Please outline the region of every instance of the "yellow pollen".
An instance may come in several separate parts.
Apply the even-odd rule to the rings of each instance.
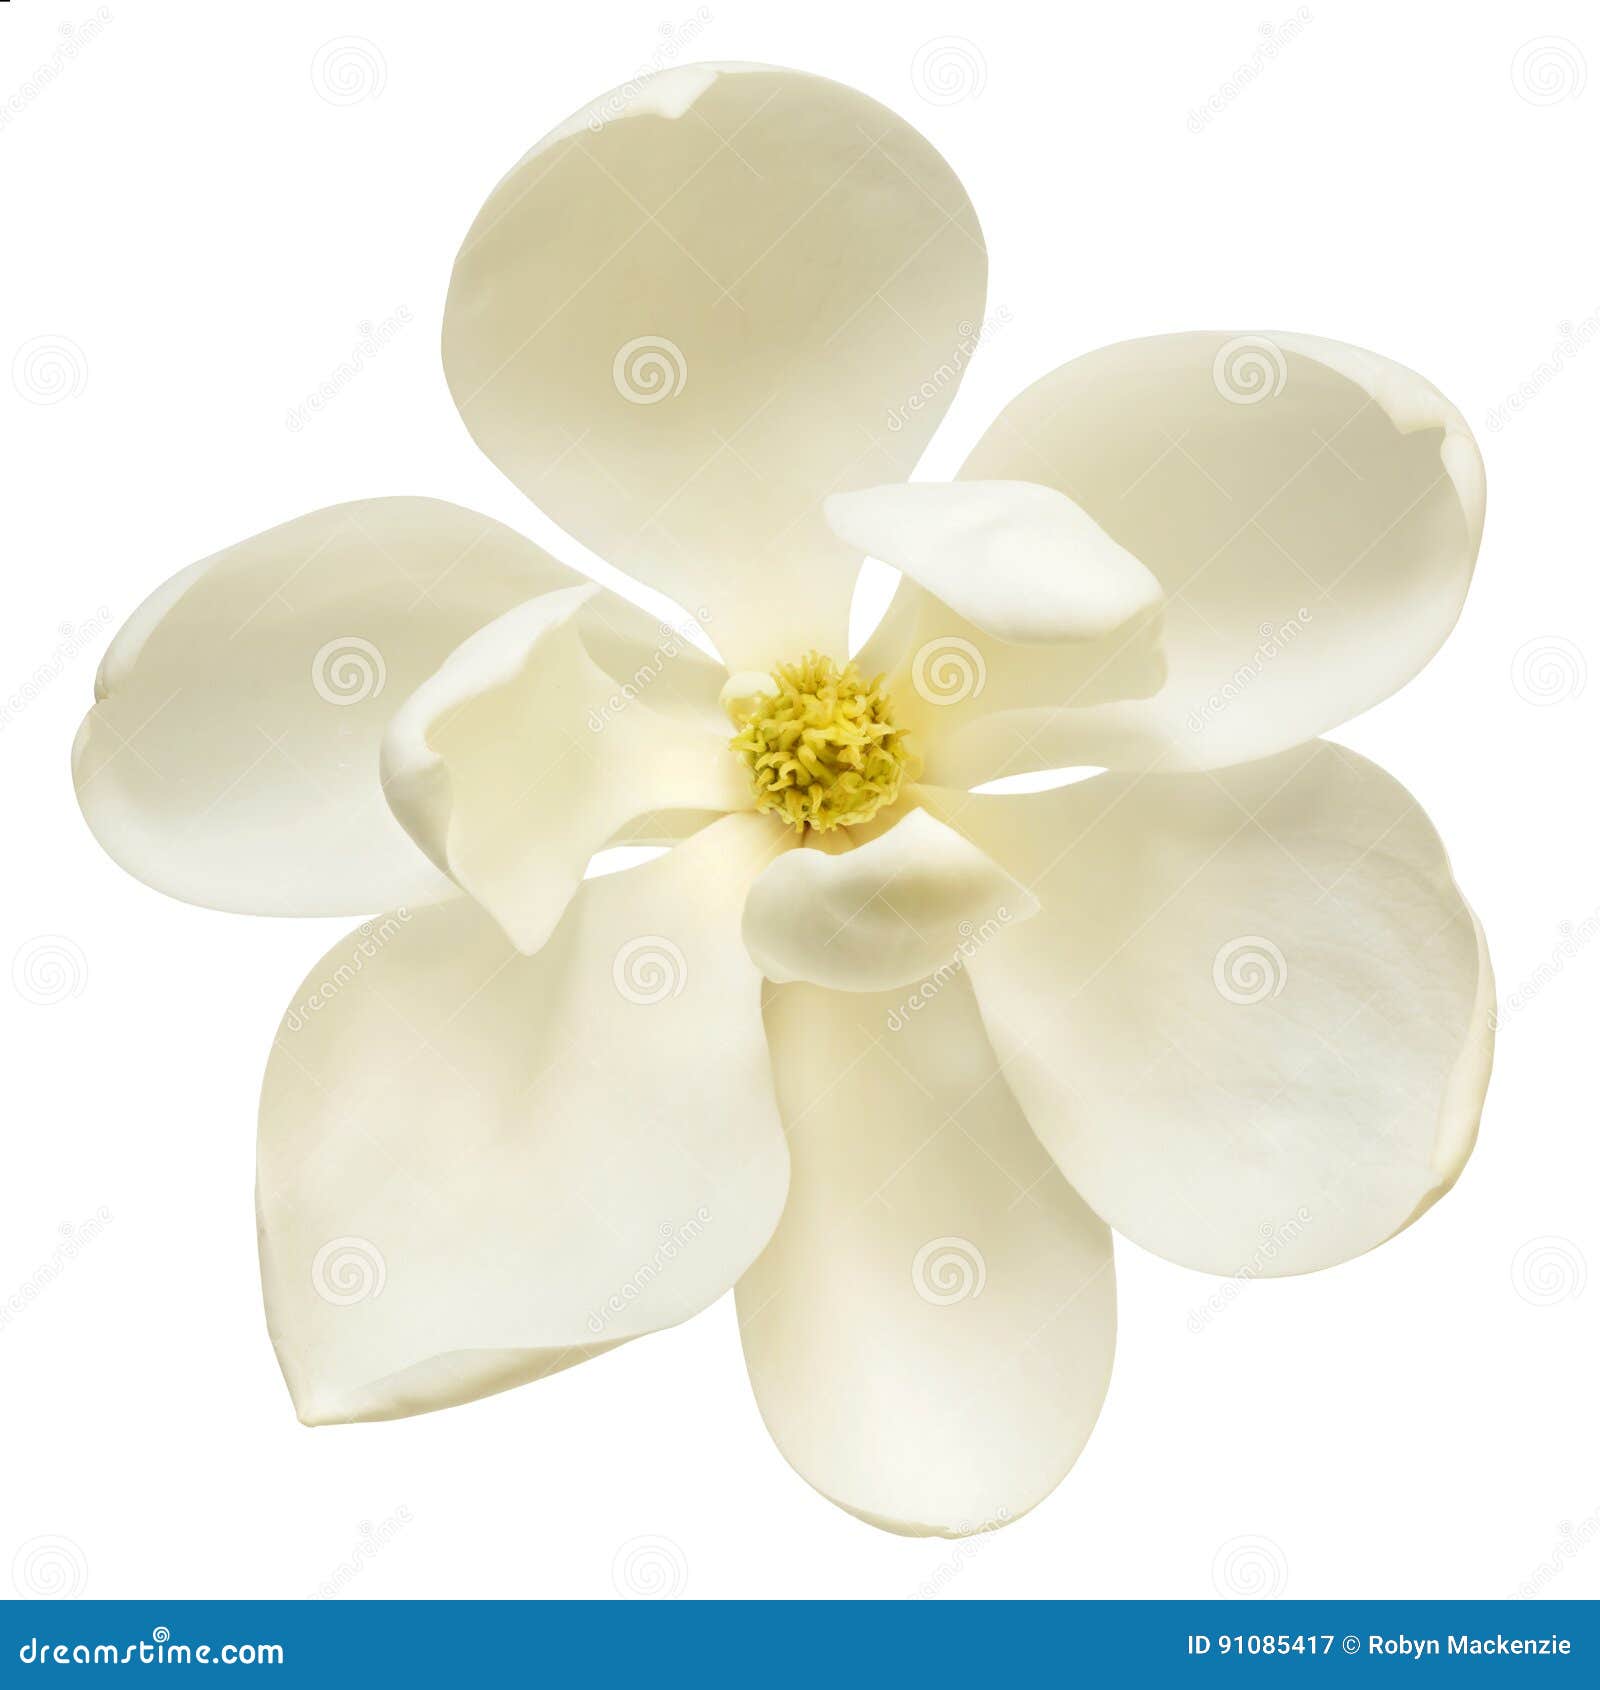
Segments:
[[[912,758],[905,734],[894,721],[890,699],[882,689],[883,676],[865,682],[853,662],[841,668],[813,651],[797,662],[780,665],[771,673],[776,692],[760,692],[741,701],[735,718],[741,728],[729,745],[749,766],[759,810],[773,812],[800,832],[809,827],[820,832],[865,822],[897,797]]]

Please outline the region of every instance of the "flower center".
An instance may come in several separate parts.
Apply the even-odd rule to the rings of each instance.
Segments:
[[[738,686],[727,707],[740,730],[729,745],[749,766],[759,810],[773,812],[800,832],[809,827],[820,832],[865,822],[897,797],[912,758],[905,733],[894,721],[891,700],[881,688],[882,676],[866,682],[853,662],[842,667],[812,651],[797,662],[780,665],[749,692]]]

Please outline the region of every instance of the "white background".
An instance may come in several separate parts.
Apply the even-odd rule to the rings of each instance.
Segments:
[[[1600,953],[1583,926],[1600,906],[1595,774],[1600,727],[1600,547],[1593,521],[1600,386],[1600,17],[1574,0],[1508,6],[1317,2],[1287,40],[1288,0],[1067,6],[713,2],[689,56],[788,63],[858,85],[924,129],[966,182],[991,246],[991,303],[1013,319],[979,354],[922,474],[950,473],[1004,401],[1052,366],[1101,342],[1182,328],[1303,329],[1382,350],[1432,377],[1469,416],[1489,462],[1489,529],[1462,623],[1424,675],[1338,735],[1405,781],[1434,819],[1488,931],[1506,1014],[1479,1148],[1453,1195],[1392,1244],[1320,1277],[1248,1284],[1196,1334],[1190,1321],[1217,1285],[1118,1242],[1120,1349],[1101,1424],[1074,1472],[1035,1514],[969,1547],[885,1536],[824,1503],[785,1466],[756,1415],[728,1298],[694,1322],[529,1388],[409,1422],[308,1431],[295,1421],[261,1318],[252,1204],[254,1107],[273,1028],[308,965],[351,923],[267,921],[203,912],[149,893],[102,856],[75,811],[67,753],[110,632],[155,584],[192,560],[307,510],[345,499],[418,491],[481,508],[585,567],[587,561],[474,450],[445,393],[436,334],[453,253],[489,187],[545,129],[646,64],[690,4],[128,3],[64,61],[62,27],[97,15],[88,0],[0,7],[0,681],[5,707],[2,965],[45,934],[77,948],[66,996],[40,1003],[0,981],[5,1139],[0,1165],[0,1306],[30,1282],[39,1292],[0,1323],[0,1586],[25,1543],[62,1538],[68,1586],[96,1596],[310,1595],[385,1521],[406,1517],[344,1587],[352,1597],[610,1595],[622,1546],[658,1537],[669,1585],[693,1595],[908,1595],[942,1570],[949,1596],[1479,1595],[1600,1593],[1600,1145],[1593,1082]],[[413,324],[299,433],[284,421],[374,323],[406,307]],[[326,42],[363,38],[364,96],[338,104],[312,73]],[[19,348],[66,341],[64,390],[7,375]],[[65,1234],[105,1208],[112,1221],[52,1277]],[[948,35],[952,85],[913,69]],[[105,616],[73,656],[61,635]],[[1566,324],[1587,344],[1557,359]]]

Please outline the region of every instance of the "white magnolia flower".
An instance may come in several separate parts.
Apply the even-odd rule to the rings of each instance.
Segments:
[[[696,1314],[733,1287],[755,1396],[783,1455],[826,1497],[891,1530],[952,1533],[1019,1517],[1063,1478],[1091,1431],[1112,1365],[1112,1227],[1172,1261],[1218,1274],[1296,1274],[1357,1256],[1406,1227],[1454,1183],[1472,1146],[1489,1069],[1491,978],[1480,930],[1416,801],[1376,766],[1315,737],[1395,691],[1430,658],[1458,616],[1481,534],[1484,473],[1462,416],[1427,382],[1380,356],[1301,335],[1176,334],[1105,348],[1048,373],[1002,412],[953,485],[907,483],[984,323],[985,251],[972,206],[939,154],[891,112],[844,86],[779,69],[676,68],[601,101],[548,135],[494,190],[458,255],[444,320],[444,368],[466,426],[498,466],[571,534],[702,616],[728,670],[492,520],[425,498],[376,499],[313,513],[195,565],[155,592],[113,641],[73,761],[85,816],[111,855],[153,887],[220,910],[327,916],[387,909],[313,968],[280,1030],[261,1101],[258,1204],[268,1324],[300,1417],[310,1424],[419,1414],[524,1383]],[[864,554],[899,567],[905,582],[855,670],[843,665],[850,594]],[[1087,765],[1107,772],[1042,794],[972,795],[996,777]],[[585,880],[592,854],[622,840],[676,846],[640,868]]]

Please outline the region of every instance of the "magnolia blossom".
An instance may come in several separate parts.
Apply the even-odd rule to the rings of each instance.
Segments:
[[[1318,737],[1403,686],[1445,639],[1465,595],[1484,519],[1483,465],[1462,416],[1426,381],[1381,356],[1301,334],[1182,333],[1114,345],[1053,369],[1004,408],[952,484],[909,481],[985,321],[986,251],[971,204],[941,156],[892,112],[828,80],[754,65],[674,68],[597,102],[543,139],[495,188],[459,251],[444,316],[443,366],[466,427],[492,460],[561,527],[695,616],[724,663],[489,518],[421,497],[378,498],[315,512],[200,562],[159,588],[112,641],[73,760],[84,815],[110,854],[152,887],[222,911],[369,917],[297,991],[267,1067],[260,1116],[258,1211],[267,1320],[296,1409],[310,1425],[420,1414],[523,1384],[690,1317],[733,1289],[754,1396],[783,1456],[828,1499],[892,1531],[952,1534],[1018,1518],[1060,1482],[1086,1441],[1108,1384],[1115,1325],[1111,1228],[1172,1261],[1219,1275],[1296,1274],[1347,1260],[1405,1229],[1455,1182],[1473,1144],[1490,1064],[1491,978],[1481,932],[1415,799],[1374,765]],[[903,572],[893,605],[852,665],[845,640],[853,586],[868,555]],[[640,867],[585,878],[594,854],[622,842],[671,846]],[[1093,776],[1009,796],[975,791],[1004,777],[1071,769]]]

